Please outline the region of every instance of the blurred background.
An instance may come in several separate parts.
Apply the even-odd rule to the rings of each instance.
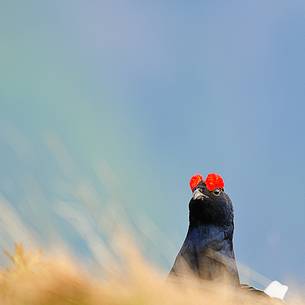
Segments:
[[[224,177],[227,193],[231,196],[235,209],[235,252],[239,262],[267,278],[305,284],[305,143],[304,139],[305,59],[305,2],[300,0],[240,1],[87,1],[28,1],[0,0],[0,7],[0,215],[0,247],[10,249],[16,240],[27,244],[34,240],[43,247],[60,242],[84,260],[91,256],[94,243],[88,236],[104,239],[107,231],[114,232],[114,228],[129,224],[147,257],[165,270],[169,269],[185,237],[188,225],[188,204],[191,194],[188,184],[191,175],[199,171],[205,176],[210,172],[218,172]]]

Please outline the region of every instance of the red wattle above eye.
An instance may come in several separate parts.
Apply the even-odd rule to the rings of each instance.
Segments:
[[[224,188],[224,182],[223,178],[219,175],[215,173],[209,173],[205,181],[206,186],[209,191],[213,191],[218,188]]]
[[[192,191],[193,192],[200,182],[203,181],[203,178],[201,174],[195,174],[197,175],[193,175],[190,180],[189,184]]]

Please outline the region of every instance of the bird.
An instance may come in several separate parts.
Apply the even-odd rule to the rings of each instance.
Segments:
[[[192,177],[190,181],[190,185],[193,195],[189,203],[189,226],[187,234],[183,244],[170,271],[170,275],[182,276],[185,271],[190,272],[197,277],[204,280],[221,281],[225,281],[237,287],[240,284],[233,246],[234,218],[233,206],[230,198],[224,191],[224,180],[219,174],[211,173],[204,180],[201,174],[197,174]]]
[[[234,211],[232,202],[229,196],[224,189],[224,179],[218,173],[209,173],[205,179],[199,173],[192,176],[189,183],[192,193],[192,197],[189,203],[189,227],[185,239],[179,252],[169,273],[169,277],[182,277],[187,274],[190,274],[201,280],[212,281],[216,283],[228,284],[236,288],[265,297],[270,298],[264,291],[257,289],[246,284],[241,284],[238,270],[236,262],[233,244],[234,224]]]

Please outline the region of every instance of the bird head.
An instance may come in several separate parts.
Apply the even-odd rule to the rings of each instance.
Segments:
[[[207,175],[205,180],[202,175],[198,174],[194,175],[190,180],[190,186],[193,193],[189,206],[190,214],[190,222],[194,224],[203,224],[226,225],[231,225],[233,222],[233,210],[232,203],[229,197],[224,190],[224,180],[219,174],[211,173]]]

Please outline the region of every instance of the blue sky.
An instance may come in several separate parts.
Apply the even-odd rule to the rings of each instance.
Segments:
[[[102,214],[112,208],[112,203],[125,208],[139,221],[153,223],[160,233],[151,238],[149,249],[157,245],[162,234],[162,247],[152,250],[167,269],[184,239],[187,227],[187,206],[190,196],[188,180],[193,173],[199,171],[204,175],[213,170],[222,174],[235,207],[235,251],[239,261],[269,278],[285,281],[295,279],[304,284],[305,262],[305,168],[304,113],[305,85],[304,81],[305,61],[305,3],[301,1],[197,1],[190,3],[182,1],[30,1],[23,3],[2,0],[0,15],[0,116],[1,130],[0,134],[1,156],[0,193],[41,236],[49,236],[56,226],[61,233],[81,253],[85,246],[67,225],[58,220],[54,208],[59,201],[73,202],[75,209],[83,209],[79,203],[79,185],[96,193],[96,204]],[[168,248],[166,241],[172,241]]]

